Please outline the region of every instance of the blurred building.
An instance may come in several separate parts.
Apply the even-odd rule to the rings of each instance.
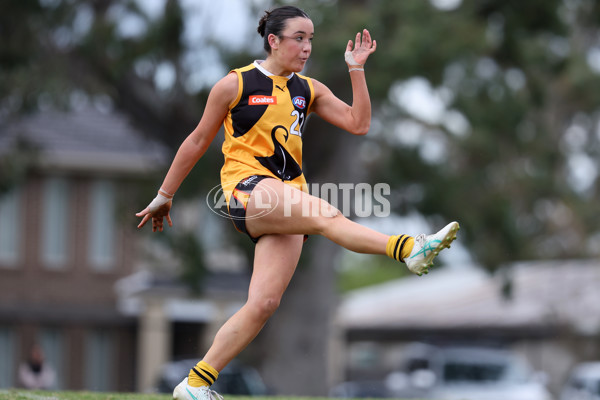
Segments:
[[[419,342],[443,346],[462,345],[504,348],[524,356],[535,369],[548,375],[550,389],[557,394],[572,366],[581,361],[600,359],[600,260],[561,260],[517,263],[493,276],[477,268],[445,268],[431,273],[425,277],[413,277],[355,291],[346,296],[339,309],[337,317],[341,347],[337,353],[341,373],[340,380],[381,379],[398,367],[405,347],[410,343]]]
[[[18,386],[16,379],[17,366],[34,342],[42,346],[48,360],[57,371],[57,389],[134,390],[136,379],[138,320],[118,311],[115,283],[133,272],[138,259],[135,213],[140,206],[135,197],[142,180],[147,179],[167,165],[169,155],[165,148],[136,131],[123,114],[86,107],[72,112],[43,111],[0,126],[0,168],[14,168],[16,172],[26,164],[26,173],[0,194],[0,387]],[[0,175],[10,180],[10,171],[5,170]]]

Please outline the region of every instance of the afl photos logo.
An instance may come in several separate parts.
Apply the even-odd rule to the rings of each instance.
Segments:
[[[273,105],[277,104],[277,98],[274,96],[256,95],[252,95],[254,96],[249,96],[248,104],[251,105]]]
[[[259,218],[271,213],[275,208],[279,201],[277,192],[267,186],[258,188],[254,188],[255,184],[256,176],[252,176],[239,183],[238,187],[232,190],[225,192],[221,185],[217,185],[210,190],[206,197],[206,202],[210,210],[219,216],[234,220],[245,220]],[[251,195],[253,196],[255,214],[251,216],[245,215],[245,210]],[[242,212],[236,212],[235,208],[241,208]],[[230,200],[228,204],[227,198]]]
[[[300,96],[297,96],[293,98],[292,101],[294,105],[295,106],[300,109],[304,109],[306,106],[306,100],[304,97]]]

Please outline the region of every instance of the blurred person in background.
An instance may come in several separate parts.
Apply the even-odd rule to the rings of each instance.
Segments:
[[[35,343],[30,350],[28,358],[19,366],[18,375],[19,381],[22,386],[27,389],[38,390],[49,390],[54,388],[56,381],[56,374],[53,368],[45,360],[43,349]]]
[[[247,303],[222,326],[205,356],[174,390],[174,399],[205,400],[220,396],[209,388],[218,377],[220,371],[250,343],[275,311],[295,271],[306,235],[321,235],[352,251],[371,254],[382,254],[405,263],[411,272],[420,275],[427,272],[435,257],[455,239],[459,226],[454,221],[432,236],[386,235],[349,220],[335,207],[319,198],[308,194],[306,181],[302,169],[302,139],[304,123],[309,113],[314,112],[328,122],[355,135],[365,135],[370,128],[371,106],[364,70],[367,59],[376,49],[376,43],[365,29],[348,42],[344,56],[350,76],[353,96],[352,106],[347,104],[334,95],[328,87],[316,80],[300,75],[311,53],[314,27],[308,15],[297,7],[284,6],[266,12],[259,21],[258,32],[263,38],[267,58],[232,71],[215,84],[210,94],[202,117],[198,125],[181,145],[155,199],[137,216],[142,218],[139,229],[151,219],[153,232],[163,231],[163,218],[171,226],[170,210],[173,197],[185,178],[207,149],[222,125],[225,129],[225,141],[222,148],[225,160],[221,173],[221,184],[231,218],[236,228],[256,243],[252,275]]]

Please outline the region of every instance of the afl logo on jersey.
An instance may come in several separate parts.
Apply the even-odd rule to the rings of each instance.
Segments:
[[[297,96],[293,98],[292,101],[294,105],[295,106],[300,109],[304,109],[306,106],[306,100],[304,97],[300,96]]]
[[[249,96],[248,104],[251,105],[268,105],[277,104],[277,98],[274,96],[256,95],[252,95],[254,96]]]

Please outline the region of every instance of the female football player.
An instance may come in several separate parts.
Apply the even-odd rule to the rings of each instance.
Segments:
[[[170,210],[173,196],[187,175],[205,152],[222,125],[226,134],[222,149],[225,160],[221,172],[221,185],[227,199],[229,213],[236,228],[247,235],[256,243],[252,274],[247,303],[222,326],[204,357],[175,389],[174,399],[209,399],[217,394],[208,388],[217,379],[219,372],[251,342],[277,308],[297,266],[305,235],[321,235],[350,250],[361,253],[385,254],[406,264],[410,271],[420,275],[427,272],[434,258],[455,239],[459,226],[455,221],[433,235],[412,237],[407,235],[389,236],[370,229],[347,219],[332,205],[307,193],[302,166],[302,140],[304,123],[309,113],[314,112],[330,123],[355,135],[364,135],[370,130],[371,106],[363,66],[377,47],[366,28],[347,43],[345,57],[352,87],[353,99],[351,106],[337,98],[327,86],[316,80],[299,74],[310,57],[314,32],[313,22],[304,11],[292,6],[284,6],[265,13],[259,22],[258,32],[264,39],[265,59],[232,71],[214,85],[210,92],[201,121],[181,145],[155,199],[136,216],[142,217],[139,228],[151,219],[153,231],[163,231],[163,218],[171,226]]]

